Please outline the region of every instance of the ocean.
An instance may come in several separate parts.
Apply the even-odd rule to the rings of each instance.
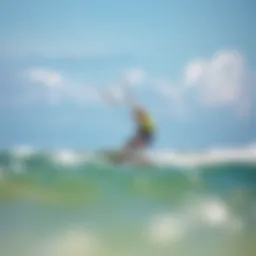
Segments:
[[[187,155],[181,152],[176,154],[167,153],[158,155],[158,164],[151,166],[120,165],[115,166],[100,160],[88,152],[75,151],[19,150],[0,150],[0,256],[147,256],[207,256],[254,256],[256,251],[256,162],[256,154],[242,161],[225,156],[228,161],[216,161],[216,153],[207,158],[193,154]],[[169,157],[169,161],[162,164]]]

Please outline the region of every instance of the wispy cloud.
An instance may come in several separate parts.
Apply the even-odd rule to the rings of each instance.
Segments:
[[[63,82],[63,78],[61,74],[55,71],[49,69],[41,68],[34,68],[27,70],[26,74],[31,81],[36,83],[40,83],[46,86],[51,87],[60,87]]]
[[[116,81],[116,83],[110,86],[106,85],[104,89],[104,92],[101,91],[101,95],[104,100],[110,103],[119,104],[117,105],[127,104],[128,102],[132,103],[132,102],[136,104],[137,100],[134,94],[134,90],[135,90],[139,87],[145,83],[147,76],[146,72],[142,69],[138,68],[132,68],[122,72],[120,79]]]
[[[113,85],[104,85],[99,91],[99,87],[85,83],[81,81],[78,82],[60,71],[43,67],[33,67],[26,70],[25,75],[31,89],[27,91],[26,96],[35,99],[45,101],[50,104],[56,105],[68,101],[77,104],[83,105],[103,103],[105,99],[117,103],[124,103],[127,98],[129,90],[135,91],[139,88],[140,92],[149,93],[159,100],[155,100],[150,104],[158,104],[166,111],[167,107],[172,110],[172,113],[181,116],[189,113],[195,105],[202,108],[215,108],[226,107],[238,115],[243,116],[249,115],[253,100],[256,81],[256,72],[249,68],[243,55],[236,51],[222,51],[215,54],[210,58],[198,59],[188,61],[181,78],[177,81],[173,83],[164,78],[160,79],[149,78],[146,72],[141,68],[132,68],[123,72]],[[107,95],[102,92],[107,90]]]
[[[146,78],[146,72],[142,69],[137,68],[133,68],[125,72],[124,76],[124,80],[130,85],[136,85],[140,84],[144,82]]]
[[[33,68],[26,70],[25,74],[31,83],[42,87],[40,89],[44,90],[45,95],[45,99],[54,105],[58,104],[60,100],[60,93],[63,88],[63,85],[64,81],[63,76],[58,72],[47,68]],[[33,95],[29,94],[34,97],[41,93],[39,90],[33,90]]]
[[[46,94],[46,100],[51,104],[60,104],[62,100],[66,100],[82,104],[94,103],[99,101],[99,95],[96,89],[92,86],[85,85],[81,83],[79,83],[72,81],[57,71],[45,68],[30,68],[25,73],[27,78],[30,82],[32,86],[39,86],[45,90]]]
[[[120,80],[114,85],[106,85],[100,90],[96,87],[92,85],[87,85],[81,82],[77,82],[64,76],[61,72],[47,68],[41,67],[40,68],[36,67],[37,68],[31,68],[25,71],[26,78],[27,78],[32,86],[37,86],[44,90],[46,94],[46,100],[51,104],[59,104],[63,100],[67,100],[71,101],[75,103],[85,104],[92,103],[98,103],[102,102],[106,100],[118,103],[124,103],[127,98],[128,89],[135,86],[143,83],[146,77],[146,73],[141,69],[135,68],[124,71],[122,75]],[[106,91],[103,94],[103,88]]]
[[[184,100],[184,95],[186,88],[182,86],[179,84],[172,83],[166,80],[160,79],[162,80],[157,80],[152,83],[151,86],[155,94],[155,97],[160,96],[160,101],[162,105],[164,102],[166,107],[171,106],[169,109],[170,109],[170,113],[174,114],[173,115],[181,117],[182,115],[183,117],[186,112],[185,108],[186,104]]]

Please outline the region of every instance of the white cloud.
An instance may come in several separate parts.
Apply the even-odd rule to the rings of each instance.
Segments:
[[[113,103],[124,103],[129,95],[131,101],[136,101],[130,93],[130,89],[136,90],[135,85],[141,85],[147,82],[147,86],[140,87],[140,93],[153,92],[155,98],[159,99],[157,104],[165,109],[171,104],[170,108],[174,114],[181,116],[193,110],[194,106],[212,108],[227,107],[237,115],[244,117],[249,115],[252,107],[253,95],[256,78],[255,72],[249,69],[243,56],[238,51],[221,51],[208,58],[204,58],[192,60],[187,63],[180,81],[172,83],[165,80],[149,81],[145,71],[138,68],[134,68],[124,72],[119,85],[115,86],[109,87],[108,93],[104,95],[107,100]],[[40,85],[43,89],[48,102],[57,104],[65,99],[79,104],[98,103],[104,98],[95,87],[81,84],[68,80],[60,73],[51,69],[43,68],[31,68],[26,73],[31,82]]]
[[[204,67],[205,63],[202,61],[195,61],[193,62],[188,64],[188,66],[186,70],[185,77],[185,82],[188,86],[192,86],[193,85],[200,80],[202,76],[204,71]]]
[[[239,53],[230,51],[231,52],[220,52],[214,55],[212,59],[201,61],[196,61],[189,63],[186,69],[185,74],[185,85],[189,86],[193,86],[197,87],[199,95],[199,99],[204,105],[211,106],[218,106],[222,105],[238,103],[244,96],[244,90],[246,86],[246,82],[247,72],[243,57]]]
[[[42,84],[49,87],[57,87],[61,85],[63,81],[63,77],[57,72],[49,69],[39,68],[33,68],[28,70],[27,69],[26,75],[27,73],[28,78],[33,82]]]
[[[36,97],[37,99],[38,95],[39,95],[45,99],[51,104],[53,105],[57,105],[60,101],[60,90],[61,92],[63,86],[64,80],[63,76],[58,72],[47,68],[41,68],[35,67],[37,68],[31,68],[27,70],[26,70],[25,74],[31,83],[40,86],[37,91],[36,89],[34,88],[32,96],[30,90],[30,97]],[[27,94],[29,93],[28,91]]]
[[[131,85],[136,85],[144,82],[146,78],[146,74],[144,70],[140,69],[139,69],[133,68],[135,69],[131,69],[126,72],[124,76],[125,81],[129,83]]]
[[[222,106],[233,108],[236,114],[244,116],[248,115],[250,111],[252,99],[252,96],[250,92],[255,83],[256,80],[253,73],[247,66],[245,59],[239,52],[233,51],[221,51],[214,54],[210,59],[200,59],[189,61],[186,67],[182,78],[177,87],[170,84],[158,84],[158,91],[166,97],[168,97],[175,105],[179,105],[179,108],[184,108],[184,104],[187,104],[185,98],[190,97],[193,93],[194,97],[194,100],[202,106],[214,108],[215,107],[224,107]]]
[[[69,80],[60,73],[54,70],[46,68],[38,68],[34,68],[28,69],[25,73],[26,76],[33,85],[38,85],[38,92],[33,91],[33,97],[35,97],[35,93],[45,95],[45,99],[51,104],[59,104],[63,100],[68,100],[79,104],[98,103],[102,102],[105,100],[120,104],[121,103],[123,104],[128,98],[128,94],[130,86],[137,85],[141,83],[145,80],[146,75],[144,71],[140,69],[131,69],[124,73],[123,82],[118,85],[108,87],[108,92],[104,94],[92,86],[87,85]]]
[[[137,103],[137,100],[134,94],[135,85],[136,86],[143,84],[146,80],[146,72],[143,70],[138,68],[134,68],[128,70],[124,72],[122,78],[121,76],[121,81],[113,86],[109,87],[107,91],[104,95],[104,97],[108,102],[120,104],[133,103]],[[150,90],[150,86],[146,88]]]
[[[66,78],[58,72],[50,69],[42,68],[30,68],[25,73],[30,82],[34,85],[40,86],[40,88],[38,86],[38,91],[33,90],[34,95],[42,93],[41,89],[43,89],[45,95],[44,99],[46,99],[49,103],[54,105],[58,104],[63,100],[68,100],[76,103],[85,104],[99,102],[100,97],[96,89],[91,86],[86,85],[77,83],[78,82],[71,81]]]

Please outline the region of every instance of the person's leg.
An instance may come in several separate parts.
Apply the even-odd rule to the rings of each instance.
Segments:
[[[125,148],[130,149],[140,149],[144,147],[145,147],[145,143],[142,137],[137,135],[137,136],[134,137],[127,143]]]

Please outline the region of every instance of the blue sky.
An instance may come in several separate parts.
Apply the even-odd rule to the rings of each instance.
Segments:
[[[255,108],[256,74],[256,33],[254,27],[256,18],[253,12],[256,8],[255,1],[226,0],[166,1],[133,0],[129,1],[106,0],[82,1],[75,0],[35,1],[30,0],[16,1],[4,1],[0,2],[0,116],[1,120],[0,133],[0,146],[29,145],[37,147],[72,147],[95,148],[120,146],[132,133],[132,125],[129,110],[122,105],[108,104],[100,96],[100,92],[107,90],[114,94],[120,89],[123,81],[128,80],[138,98],[149,108],[156,120],[158,128],[158,134],[155,147],[162,148],[190,148],[224,146],[235,146],[255,142],[256,132]]]

